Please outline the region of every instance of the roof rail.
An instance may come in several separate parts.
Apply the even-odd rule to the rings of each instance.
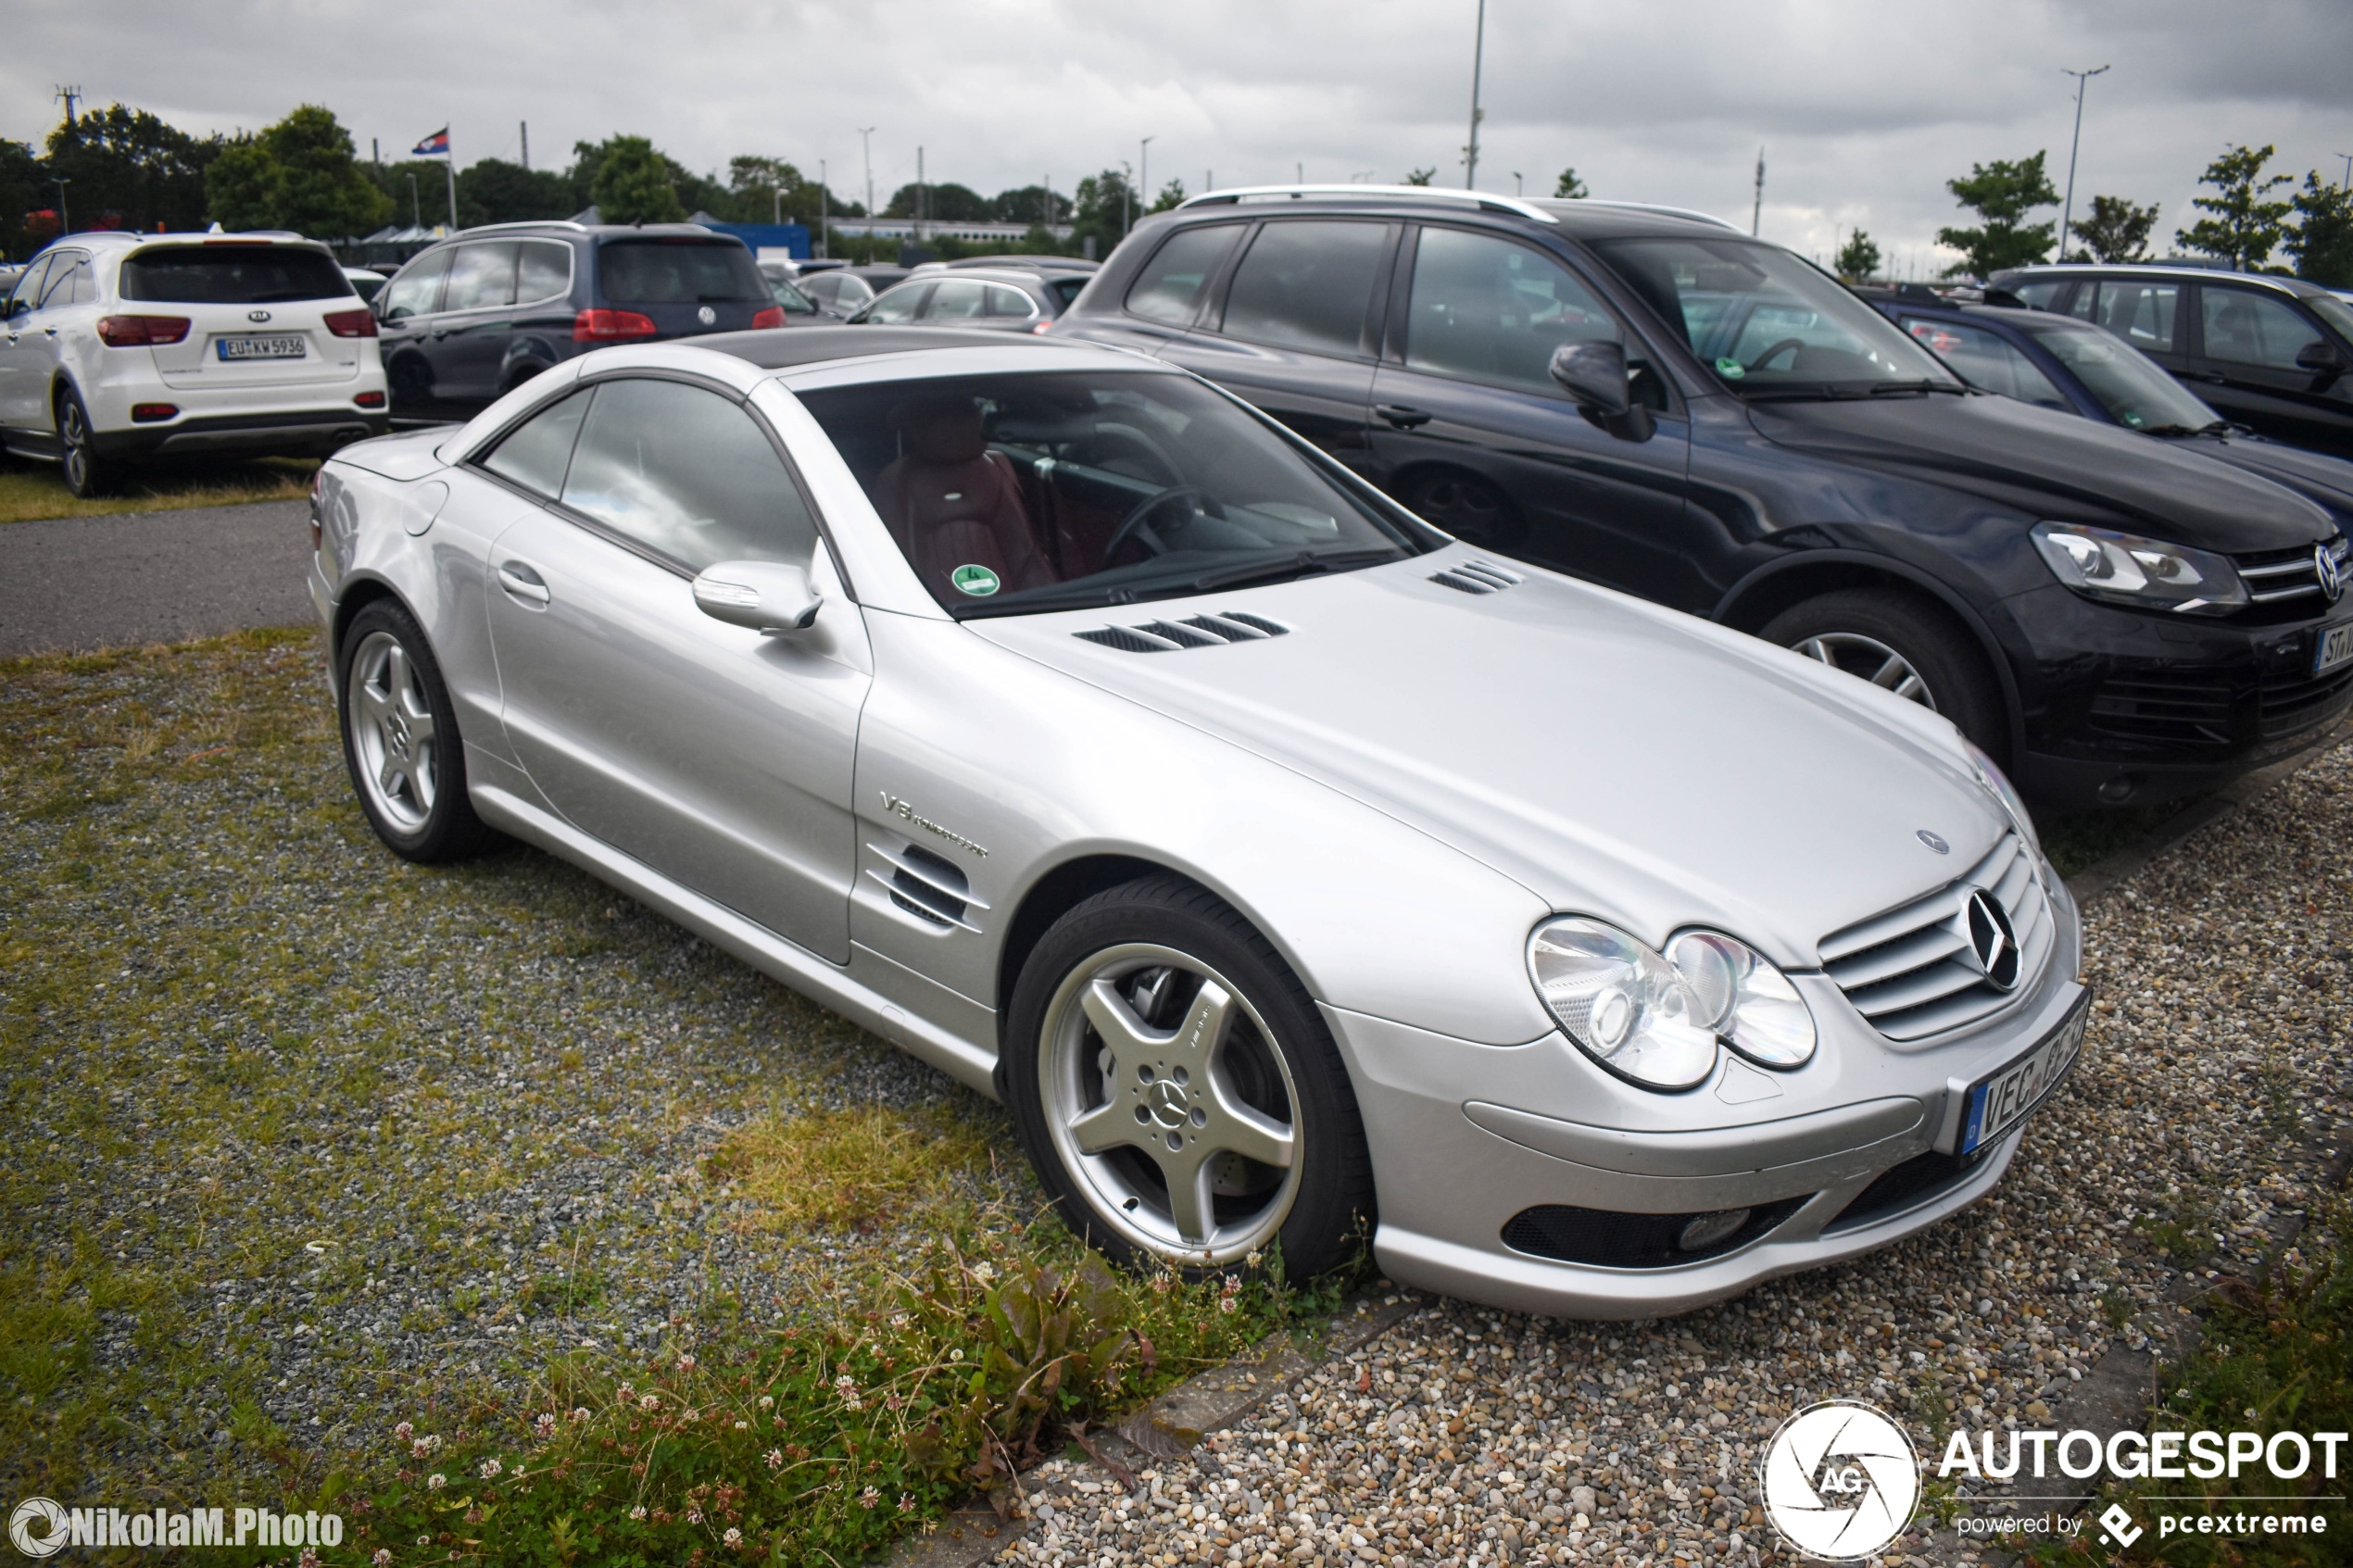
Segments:
[[[586,226],[570,220],[518,220],[472,226],[456,231],[456,235],[477,234],[510,230],[556,228],[566,229],[584,233],[588,232]]]
[[[1574,198],[1579,205],[1617,209],[1654,212],[1687,218],[1737,231],[1737,225],[1718,216],[1694,209],[1660,204],[1590,198]]]
[[[1205,193],[1179,203],[1179,209],[1212,204],[1238,205],[1245,201],[1325,197],[1377,197],[1391,200],[1441,202],[1506,212],[1548,224],[1556,224],[1557,218],[1523,200],[1468,190],[1413,185],[1292,183],[1269,186],[1230,188]]]

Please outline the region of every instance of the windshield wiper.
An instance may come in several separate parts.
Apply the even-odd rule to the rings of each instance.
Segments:
[[[1959,385],[1922,378],[1918,380],[1879,383],[1870,386],[1870,395],[1875,396],[1895,393],[1917,394],[1938,392],[1963,394],[1966,389]]]
[[[1301,576],[1322,573],[1350,566],[1364,565],[1402,558],[1400,552],[1391,547],[1319,553],[1303,549],[1285,560],[1232,568],[1204,574],[1191,581],[1190,589],[1197,591],[1282,581]]]
[[[2195,427],[2175,423],[2145,428],[2139,433],[2166,438],[2209,436],[2228,436],[2236,428],[2228,420],[2217,420],[2202,426]]]

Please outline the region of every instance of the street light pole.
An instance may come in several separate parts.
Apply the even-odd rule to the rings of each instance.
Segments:
[[[820,199],[821,208],[816,252],[821,258],[828,257],[829,192],[827,184],[827,166],[825,160],[821,158]]]
[[[2078,78],[2078,90],[2067,188],[2059,233],[2057,261],[2063,264],[2067,258],[2066,245],[2071,221],[2071,204],[2078,156],[2084,94],[2090,78],[2108,71],[2111,66],[2104,65],[2089,70],[2076,70],[2063,68],[2063,73]]]
[[[1468,141],[1466,149],[1466,189],[1475,189],[1478,147],[1478,130],[1483,115],[1480,106],[1481,75],[1483,64],[1483,36],[1485,0],[1478,0],[1475,33],[1474,65]]]
[[[1139,160],[1138,182],[1138,207],[1146,210],[1144,204],[1149,198],[1149,144],[1156,134],[1142,137],[1139,144]]]
[[[860,128],[864,170],[865,205],[867,227],[866,236],[870,253],[874,236],[874,224],[875,220],[874,192],[871,165],[871,145],[870,139],[874,127]]]

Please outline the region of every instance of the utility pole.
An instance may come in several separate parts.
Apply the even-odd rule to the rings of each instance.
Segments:
[[[412,172],[407,175],[412,193],[412,226],[422,232],[421,200],[416,175]]]
[[[58,85],[53,95],[56,99],[62,99],[65,104],[65,122],[69,129],[77,126],[76,106],[78,101],[85,95],[78,85]]]
[[[1123,181],[1122,191],[1122,212],[1121,233],[1123,240],[1132,226],[1131,208],[1131,199],[1133,193],[1133,169],[1122,160],[1122,168],[1130,177]]]
[[[445,146],[444,154],[449,213],[449,230],[454,233],[459,230],[454,178],[455,160],[454,156],[454,144]]]
[[[65,190],[65,186],[70,182],[69,178],[61,177],[51,180],[57,191],[58,234],[62,236],[72,232],[69,224]]]
[[[530,168],[527,121],[519,121],[520,145],[520,160],[522,168],[528,173]]]
[[[2067,187],[2061,225],[2059,231],[2057,261],[2064,263],[2067,257],[2066,246],[2071,220],[2071,204],[2080,139],[2084,94],[2090,78],[2105,72],[2110,69],[2108,64],[2086,71],[2063,69],[2063,73],[2078,78],[2078,89]]]
[[[1515,196],[1524,195],[1524,180],[1521,171],[1513,171],[1513,177],[1515,181]]]
[[[919,245],[924,238],[924,222],[927,210],[927,196],[925,169],[925,149],[920,144],[917,150],[918,172],[916,186],[914,226],[914,239]]]
[[[380,144],[380,140],[371,136],[371,162],[380,172],[382,166]]]
[[[861,128],[857,133],[861,134],[864,169],[865,206],[868,227],[867,235],[870,245],[873,238],[873,226],[875,217],[871,162],[871,145],[870,139],[874,127]]]
[[[2340,189],[2344,190],[2353,185],[2353,153],[2340,153],[2335,155],[2346,160],[2347,165],[2345,177],[2341,179]]]
[[[1478,0],[1475,31],[1474,64],[1468,140],[1466,149],[1466,189],[1475,189],[1478,149],[1478,132],[1483,115],[1480,106],[1485,0]]]
[[[827,185],[827,166],[825,160],[821,158],[820,200],[821,209],[816,248],[816,255],[821,258],[829,256],[827,234],[829,228],[829,193]]]
[[[1761,203],[1766,176],[1765,148],[1761,144],[1755,166],[1752,221],[1752,237],[1758,236],[1761,219]]]
[[[1144,211],[1151,210],[1143,205],[1151,199],[1149,181],[1149,144],[1156,136],[1149,135],[1141,138],[1139,144],[1139,169],[1138,181],[1138,207]]]

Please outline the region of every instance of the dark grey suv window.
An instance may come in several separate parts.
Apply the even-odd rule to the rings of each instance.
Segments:
[[[1148,319],[1177,326],[1189,326],[1197,313],[1202,294],[1241,231],[1239,224],[1222,224],[1186,230],[1169,238],[1142,267],[1125,298],[1126,310]],[[1064,303],[1075,297],[1078,290],[1073,287]],[[1082,288],[1085,280],[1074,280]]]
[[[1302,220],[1269,222],[1261,229],[1237,270],[1227,294],[1223,321],[1225,332],[1265,345],[1352,357],[1360,352],[1363,328],[1390,232],[1388,225],[1376,221]]]
[[[442,309],[450,312],[504,307],[513,303],[516,246],[512,242],[486,242],[459,245],[451,263]]]
[[[526,240],[520,244],[515,300],[520,304],[531,304],[561,296],[569,293],[572,264],[570,245],[559,241]]]

